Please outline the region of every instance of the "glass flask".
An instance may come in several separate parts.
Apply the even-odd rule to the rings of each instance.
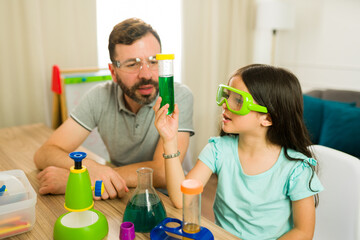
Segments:
[[[183,194],[183,229],[182,227],[183,232],[189,233],[191,234],[196,233],[200,231],[201,221],[201,194],[203,191],[203,185],[201,181],[193,179],[187,179],[182,182],[181,187],[181,191]],[[182,240],[190,240],[189,238],[183,237]]]
[[[132,222],[135,227],[135,232],[149,232],[165,218],[166,218],[166,213],[164,205],[153,186],[152,179],[153,169],[144,167],[137,169],[138,180],[138,184],[127,204],[124,214],[123,218],[123,222]]]
[[[156,60],[158,60],[159,72],[159,94],[162,98],[161,107],[167,104],[169,104],[168,112],[167,115],[171,114],[174,110],[174,81],[173,66],[174,54],[156,54]]]

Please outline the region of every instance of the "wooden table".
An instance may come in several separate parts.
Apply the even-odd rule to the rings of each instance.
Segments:
[[[60,215],[67,212],[64,208],[64,195],[41,195],[38,193],[39,183],[36,176],[39,172],[36,168],[33,159],[34,153],[46,140],[49,137],[53,130],[47,127],[43,124],[34,124],[0,129],[0,171],[19,169],[23,170],[37,194],[36,215],[36,221],[32,231],[15,236],[10,239],[52,239],[54,226],[55,222]],[[109,232],[107,238],[111,240],[119,239],[119,233],[124,211],[129,198],[134,188],[124,198],[109,200],[101,200],[95,202],[94,208],[102,212],[107,218],[109,225]],[[238,239],[233,235],[216,225],[202,216],[202,225],[210,230],[216,239]],[[182,219],[182,210],[174,207],[168,197],[158,192],[165,206],[167,212],[167,216],[175,218]],[[136,239],[150,239],[150,234],[136,233]]]

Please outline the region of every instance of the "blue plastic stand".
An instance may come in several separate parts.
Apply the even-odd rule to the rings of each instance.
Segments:
[[[183,222],[181,220],[174,218],[166,218],[154,228],[152,230],[150,234],[150,239],[153,240],[178,240],[178,238],[175,238],[167,235],[166,231],[167,232],[192,239],[201,240],[214,240],[214,236],[213,235],[208,229],[204,227],[200,227],[200,231],[196,233],[192,234],[188,233],[182,231]],[[173,228],[165,226],[169,223],[173,223],[172,222],[178,223],[180,225],[178,226]]]

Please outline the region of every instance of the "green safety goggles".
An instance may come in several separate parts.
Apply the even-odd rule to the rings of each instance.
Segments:
[[[250,111],[254,111],[263,113],[267,113],[268,112],[266,107],[253,103],[253,99],[251,95],[249,93],[230,87],[226,85],[220,84],[218,90],[217,89],[216,101],[219,106],[220,106],[225,102],[228,110],[238,115],[245,115],[249,113]]]

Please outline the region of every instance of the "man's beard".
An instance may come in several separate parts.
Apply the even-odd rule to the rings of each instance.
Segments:
[[[130,88],[126,87],[125,85],[117,74],[116,75],[116,79],[118,84],[122,90],[125,95],[126,95],[137,103],[141,105],[145,105],[150,103],[155,100],[159,92],[159,86],[158,82],[154,81],[151,79],[143,79],[145,78],[140,79],[140,81]],[[155,94],[151,95],[139,95],[141,96],[136,95],[136,90],[143,85],[153,85],[155,89]]]

